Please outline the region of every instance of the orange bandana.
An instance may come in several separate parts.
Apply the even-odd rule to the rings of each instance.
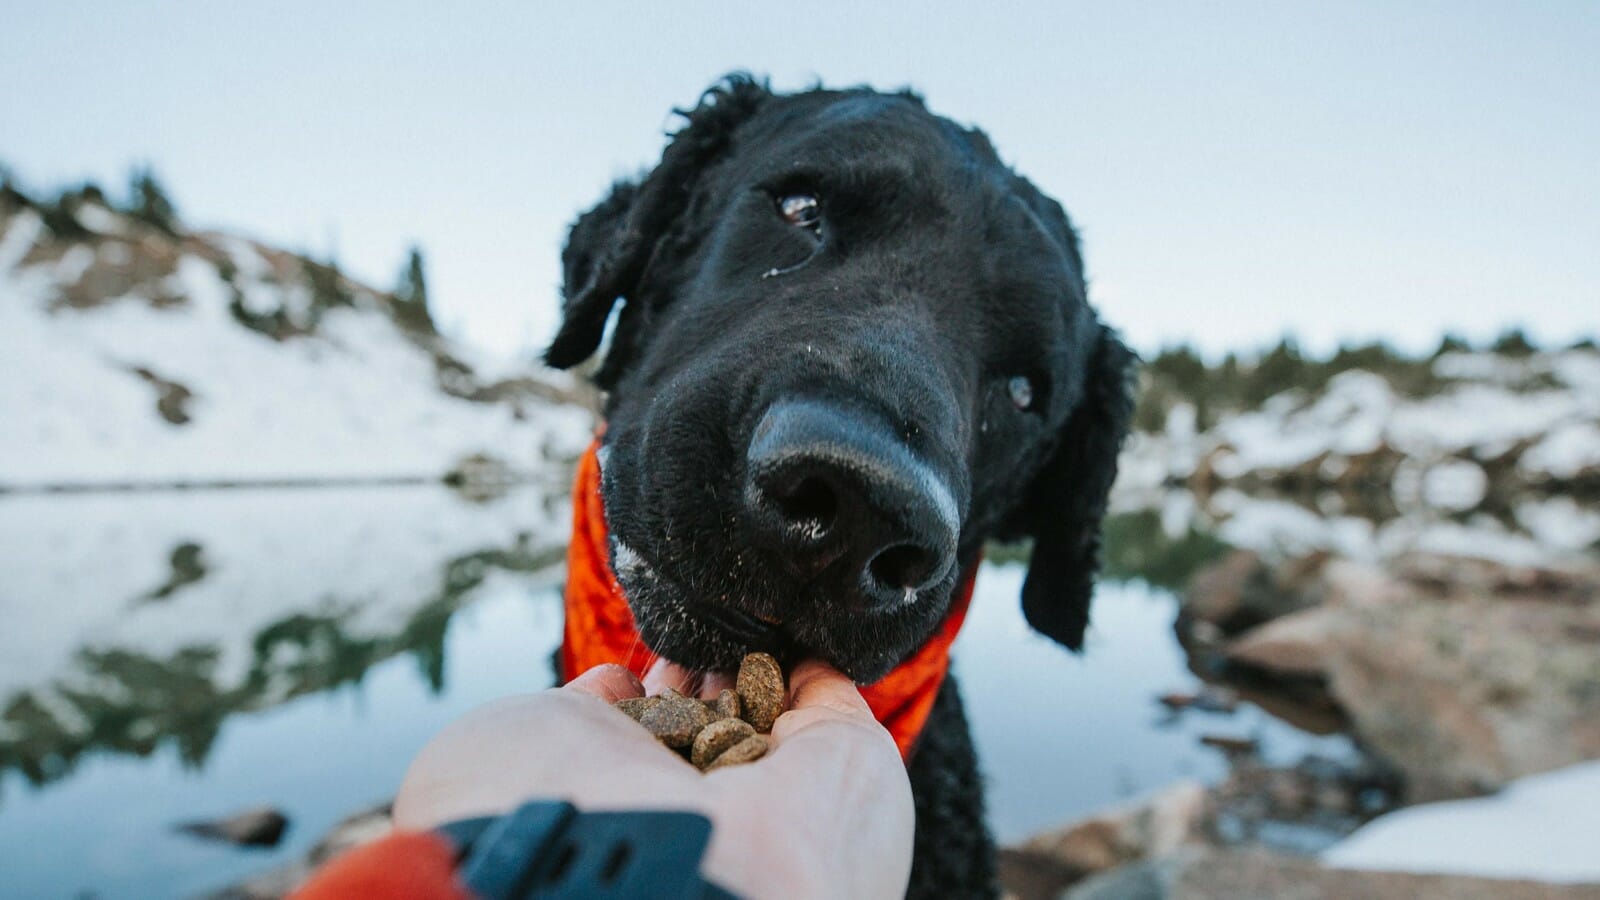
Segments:
[[[596,439],[580,460],[573,493],[574,525],[568,552],[568,572],[565,596],[565,631],[560,656],[563,680],[568,680],[601,663],[621,663],[641,677],[653,657],[637,635],[630,608],[610,566]],[[971,598],[977,566],[962,578],[948,615],[938,630],[914,653],[880,681],[859,689],[877,718],[893,736],[904,759],[909,760],[949,668],[949,650],[963,622]]]

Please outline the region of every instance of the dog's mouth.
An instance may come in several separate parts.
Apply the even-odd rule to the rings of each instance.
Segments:
[[[711,624],[732,639],[746,644],[754,648],[783,648],[788,642],[788,636],[783,627],[781,620],[744,612],[730,607],[704,604],[687,605],[685,611]]]
[[[940,606],[929,603],[913,603],[891,612],[870,613],[849,619],[849,625],[834,616],[799,616],[790,620],[742,609],[729,602],[707,602],[644,558],[614,535],[611,542],[617,579],[632,610],[640,639],[652,652],[691,670],[735,672],[746,654],[759,651],[773,654],[786,668],[809,656],[823,659],[862,685],[878,680],[898,662],[906,648],[889,636],[930,630]]]
[[[613,536],[612,547],[615,573],[633,610],[641,638],[651,650],[689,668],[734,671],[745,654],[757,651],[770,652],[781,660],[791,660],[799,650],[792,629],[775,616],[754,614],[725,603],[710,603],[693,599],[694,595],[645,559],[627,543]]]

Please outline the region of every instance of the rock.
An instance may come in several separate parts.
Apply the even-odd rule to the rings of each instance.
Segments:
[[[1259,555],[1250,550],[1237,550],[1215,563],[1197,572],[1192,578],[1182,598],[1182,613],[1185,617],[1213,624],[1226,631],[1246,627],[1257,615],[1249,610],[1258,604],[1252,602],[1255,595],[1270,589],[1270,573]]]
[[[287,828],[289,820],[283,813],[272,807],[261,807],[244,811],[222,819],[181,823],[174,826],[174,830],[201,838],[226,842],[241,846],[269,847],[276,846]]]
[[[1353,900],[1378,900],[1424,898],[1464,900],[1594,900],[1600,893],[1595,885],[1566,885],[1445,875],[1426,875],[1327,868],[1310,859],[1297,858],[1260,849],[1230,850],[1190,846],[1162,858],[1118,868],[1078,884],[1063,895],[1064,900]]]
[[[1254,755],[1258,749],[1258,741],[1253,738],[1244,738],[1214,734],[1204,734],[1199,739],[1200,743],[1206,746],[1221,750],[1229,756],[1244,755]]]
[[[392,830],[391,807],[386,804],[358,812],[338,822],[301,858],[207,895],[209,900],[277,900],[290,894],[306,881],[314,870],[337,856],[384,836]]]
[[[1320,599],[1320,605],[1253,627],[1220,649],[1231,669],[1273,679],[1289,692],[1314,682],[1342,710],[1356,738],[1405,777],[1407,803],[1488,793],[1512,779],[1600,756],[1600,658],[1591,636],[1600,630],[1600,569],[1509,566],[1484,561],[1416,554],[1396,560],[1390,572],[1344,560],[1331,560],[1273,576],[1274,583],[1295,585],[1296,596]]]
[[[1328,656],[1343,618],[1337,609],[1318,607],[1289,614],[1252,628],[1225,646],[1222,654],[1232,664],[1270,672],[1274,675],[1309,678],[1325,678],[1328,673]]]
[[[1222,685],[1207,685],[1195,692],[1173,692],[1164,694],[1157,698],[1159,703],[1174,711],[1192,709],[1203,712],[1230,714],[1236,710],[1240,697],[1236,690]]]
[[[1356,830],[1370,815],[1391,809],[1399,798],[1394,774],[1367,760],[1308,756],[1292,767],[1268,766],[1255,757],[1232,757],[1228,776],[1211,789],[1216,834],[1224,845],[1251,840],[1269,840],[1276,846],[1307,850],[1330,843]],[[1295,835],[1291,843],[1278,843],[1291,834]]]
[[[1283,615],[1315,606],[1321,601],[1319,576],[1322,568],[1331,557],[1318,551],[1274,567],[1254,551],[1238,550],[1194,575],[1182,598],[1181,617],[1187,623],[1206,622],[1217,627],[1225,634],[1235,634]]]
[[[1179,847],[1207,840],[1209,801],[1206,789],[1198,782],[1184,781],[1129,805],[1109,809],[1061,830],[1035,836],[1014,851],[1013,857],[1033,860],[1032,870],[1053,868],[1057,873],[1070,872],[1074,878],[1107,870],[1131,861],[1168,853]]]
[[[1429,587],[1398,578],[1385,578],[1347,564],[1329,569],[1329,584],[1346,619],[1329,662],[1329,690],[1348,713],[1358,736],[1406,775],[1408,802],[1466,796],[1496,789],[1508,781],[1600,755],[1600,654],[1593,643],[1573,636],[1600,623],[1600,573],[1518,574],[1520,582],[1564,587],[1541,602],[1519,602],[1506,596],[1505,571],[1463,565],[1444,570],[1441,582]]]

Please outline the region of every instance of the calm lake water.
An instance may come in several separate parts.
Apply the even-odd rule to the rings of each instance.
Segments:
[[[489,502],[471,502],[441,487],[0,496],[0,623],[0,896],[172,897],[201,894],[296,858],[339,818],[388,800],[413,753],[444,723],[488,699],[550,685],[549,657],[559,638],[565,503],[529,488]],[[1197,742],[1203,733],[1257,738],[1268,761],[1291,763],[1310,753],[1341,757],[1353,752],[1346,738],[1304,735],[1247,704],[1231,716],[1169,716],[1154,700],[1161,693],[1198,687],[1171,632],[1176,600],[1166,587],[1220,546],[1201,535],[1163,538],[1150,518],[1122,517],[1108,531],[1111,577],[1099,589],[1088,650],[1076,657],[1028,630],[1017,603],[1024,568],[1018,563],[986,564],[954,658],[988,781],[992,826],[1005,842],[1185,777],[1216,781],[1228,771],[1223,756]],[[173,833],[173,823],[224,815],[261,804],[279,807],[293,823],[282,844],[270,850],[236,849]]]

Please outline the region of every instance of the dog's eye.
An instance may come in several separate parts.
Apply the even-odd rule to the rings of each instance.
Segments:
[[[1032,409],[1035,401],[1035,386],[1033,380],[1029,376],[1020,375],[1010,378],[1007,386],[1010,399],[1017,409],[1025,411]]]
[[[793,225],[815,231],[819,229],[821,224],[820,205],[818,199],[810,194],[797,193],[783,196],[778,199],[778,209],[785,220]]]

